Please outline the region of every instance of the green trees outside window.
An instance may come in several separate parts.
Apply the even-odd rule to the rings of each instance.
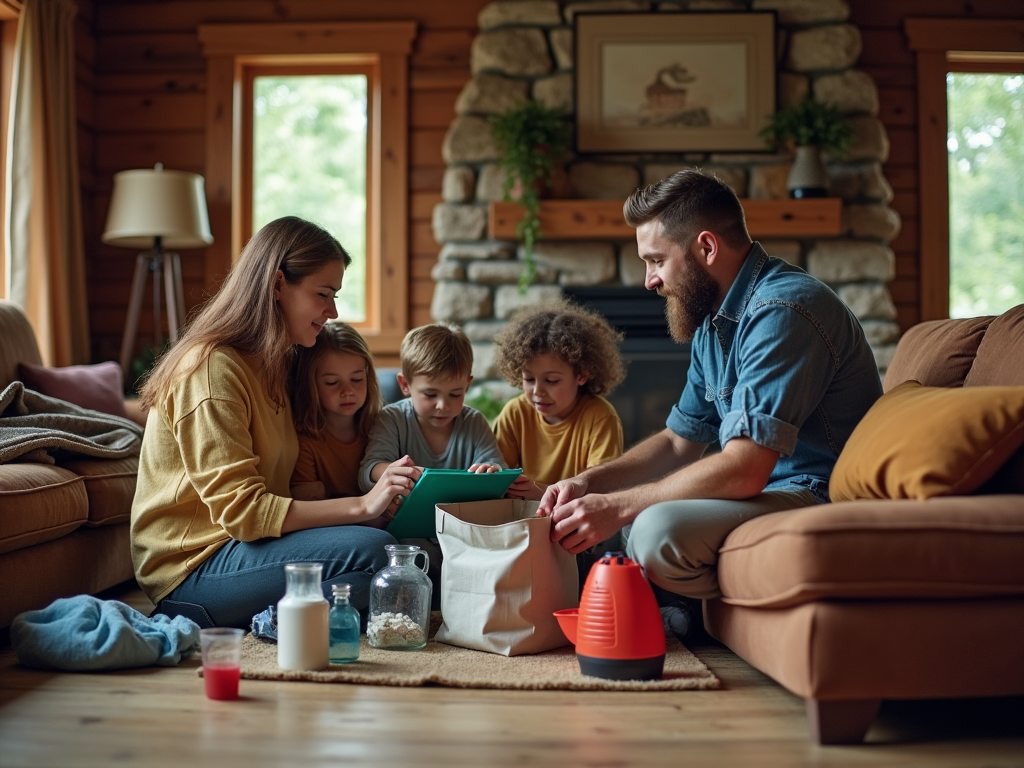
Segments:
[[[316,222],[333,234],[352,256],[353,264],[347,269],[337,303],[341,320],[357,322],[366,320],[367,79],[364,75],[298,75],[290,76],[261,76],[253,79],[253,231],[279,216],[296,215]]]
[[[947,75],[950,241],[950,316],[955,318],[998,314],[1024,301],[1024,74],[951,73]]]

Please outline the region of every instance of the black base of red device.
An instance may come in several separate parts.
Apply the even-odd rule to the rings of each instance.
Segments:
[[[577,653],[577,658],[582,674],[594,677],[611,680],[648,680],[661,679],[663,672],[665,655],[640,659],[608,659],[584,656]]]

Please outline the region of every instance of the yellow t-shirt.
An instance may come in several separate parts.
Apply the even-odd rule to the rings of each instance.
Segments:
[[[150,409],[140,455],[137,487],[131,513],[131,550],[137,581],[152,601],[160,601],[228,540],[252,541],[279,535],[291,501],[289,485],[298,450],[290,405],[277,409],[267,395],[259,377],[233,348],[216,349],[195,372],[175,385],[167,398]]]
[[[525,475],[533,481],[548,485],[577,474],[590,467],[599,465],[619,457],[623,450],[623,432],[621,422],[613,406],[605,398],[584,394],[568,418],[555,425],[547,424],[523,394],[505,404],[494,425],[498,445],[509,467],[521,467]]]
[[[292,485],[318,481],[324,483],[326,498],[362,496],[358,481],[359,466],[366,449],[368,438],[361,435],[353,442],[345,443],[326,433],[322,438],[318,439],[303,435],[299,436],[299,453],[291,480]]]

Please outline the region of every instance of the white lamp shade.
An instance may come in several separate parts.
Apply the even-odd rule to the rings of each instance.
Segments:
[[[113,192],[105,229],[101,237],[104,243],[117,246],[144,249],[153,247],[155,237],[161,237],[163,247],[176,249],[205,247],[213,242],[206,206],[203,177],[194,173],[156,168],[123,171],[115,174]]]

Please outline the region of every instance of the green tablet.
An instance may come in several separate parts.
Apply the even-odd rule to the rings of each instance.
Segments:
[[[455,470],[426,468],[388,525],[386,530],[398,539],[409,538],[435,538],[435,506],[439,503],[452,503],[493,500],[502,498],[512,483],[521,473],[520,469],[503,470],[495,473],[472,473],[466,470]]]

